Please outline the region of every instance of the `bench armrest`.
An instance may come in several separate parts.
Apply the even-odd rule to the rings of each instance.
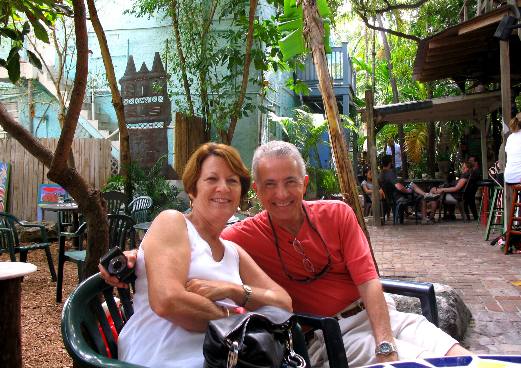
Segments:
[[[401,295],[418,298],[420,301],[422,313],[430,322],[439,327],[438,313],[434,289],[434,285],[432,283],[385,279],[380,279],[384,291],[388,293]]]

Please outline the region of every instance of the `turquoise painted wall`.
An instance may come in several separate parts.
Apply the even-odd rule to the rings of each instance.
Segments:
[[[128,54],[133,56],[137,71],[141,68],[142,63],[146,63],[147,67],[151,68],[155,51],[164,54],[167,38],[171,36],[171,26],[168,20],[158,16],[149,19],[145,18],[137,18],[129,14],[123,14],[123,10],[129,8],[128,1],[112,0],[99,5],[98,12],[106,34],[113,61],[117,80],[121,78],[125,71]],[[101,114],[102,121],[106,118],[110,130],[117,129],[117,123],[108,88],[104,85],[103,77],[104,71],[98,44],[95,34],[89,29],[89,48],[92,52],[89,65],[96,87],[96,112]],[[237,126],[232,143],[239,151],[246,164],[250,165],[253,152],[258,143],[259,135],[259,121],[262,117],[258,111],[254,111],[247,117],[240,120]],[[268,79],[277,92],[274,98],[280,107],[278,113],[288,114],[295,105],[295,99],[292,92],[284,88],[284,81],[280,74],[269,74]],[[260,3],[257,13],[262,17],[268,17],[274,14],[273,8],[265,3]],[[169,163],[173,162],[173,131],[169,130],[168,135],[170,148],[169,157]],[[258,87],[250,85],[247,92],[256,102],[259,91]],[[229,22],[223,20],[221,24],[215,25],[216,31],[227,29]],[[178,109],[173,103],[172,110],[172,118]],[[256,71],[252,68],[250,72],[250,79],[255,76]],[[182,89],[170,92],[183,94]],[[175,47],[170,40],[170,48]]]

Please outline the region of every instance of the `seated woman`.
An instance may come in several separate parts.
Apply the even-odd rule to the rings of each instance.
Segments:
[[[470,166],[467,162],[463,162],[461,166],[461,176],[454,185],[450,186],[434,188],[431,189],[431,193],[438,194],[446,194],[442,198],[444,204],[455,205],[461,200],[466,186],[470,176]],[[440,201],[432,201],[431,204],[431,213],[430,215],[433,220],[435,213]]]
[[[224,144],[207,143],[196,150],[187,163],[183,176],[184,187],[191,201],[192,211],[186,215],[174,210],[167,210],[158,215],[151,225],[138,250],[134,302],[134,313],[122,330],[118,342],[119,360],[151,367],[204,367],[202,348],[208,321],[229,316],[231,310],[219,305],[219,300],[254,310],[265,305],[272,305],[291,310],[291,297],[264,273],[244,250],[234,243],[221,239],[220,234],[229,219],[235,212],[241,199],[246,195],[250,185],[250,177],[236,150]],[[112,278],[105,274],[104,278],[116,283]]]
[[[364,216],[368,216],[371,208],[372,200],[373,184],[372,179],[372,172],[370,168],[364,168],[363,174],[366,179],[362,181],[361,185],[363,193],[364,199]],[[379,190],[380,194],[380,198],[385,198],[384,191],[380,188]]]

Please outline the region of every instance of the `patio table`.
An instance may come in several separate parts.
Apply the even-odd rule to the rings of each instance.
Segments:
[[[0,319],[0,349],[0,367],[10,367],[17,368],[22,367],[21,330],[21,282],[24,275],[31,273],[37,270],[36,266],[30,263],[20,262],[0,262],[0,315],[4,317]]]

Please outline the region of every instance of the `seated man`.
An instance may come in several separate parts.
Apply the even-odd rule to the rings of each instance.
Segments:
[[[391,156],[385,156],[382,160],[382,170],[379,178],[379,182],[385,193],[388,200],[395,202],[391,205],[403,205],[408,206],[421,207],[422,219],[422,223],[424,224],[433,222],[433,212],[431,212],[431,217],[427,219],[426,201],[433,201],[440,197],[435,193],[425,193],[422,189],[412,182],[407,186],[404,185],[403,179],[397,177],[391,168]]]
[[[304,160],[295,146],[286,142],[272,141],[257,148],[252,161],[255,191],[265,210],[225,229],[222,238],[235,242],[245,249],[261,268],[291,295],[295,312],[334,317],[338,319],[350,367],[355,367],[382,362],[446,355],[470,355],[469,351],[460,346],[458,342],[420,315],[397,312],[392,303],[387,304],[367,240],[357,221],[354,211],[345,202],[322,200],[306,202],[303,198],[308,182]],[[325,347],[319,332],[310,343],[311,358],[313,367],[320,367],[326,364]],[[101,267],[103,278],[112,284],[124,287],[122,283],[112,277]],[[135,260],[135,254],[128,258],[130,267]]]

